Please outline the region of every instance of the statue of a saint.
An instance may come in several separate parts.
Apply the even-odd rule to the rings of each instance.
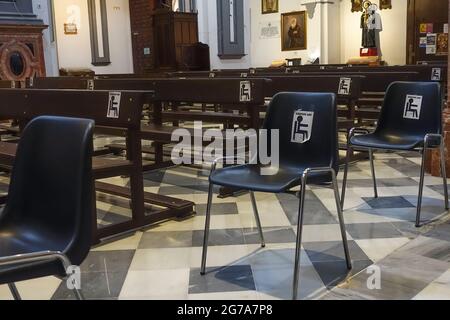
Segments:
[[[363,7],[364,11],[361,17],[362,41],[362,48],[377,48],[376,37],[376,31],[382,31],[382,26],[381,17],[379,13],[377,13],[378,7],[374,4],[367,0],[363,3]]]

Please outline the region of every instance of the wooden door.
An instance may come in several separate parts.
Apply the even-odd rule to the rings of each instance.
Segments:
[[[419,62],[446,62],[448,53],[438,49],[444,46],[437,43],[445,40],[444,29],[444,25],[448,24],[449,18],[448,14],[449,10],[449,0],[408,0],[408,14],[407,55],[407,64],[415,64]],[[437,47],[435,54],[431,48],[427,50],[426,45],[422,42],[431,34],[430,40],[432,40],[434,34],[436,34],[436,43]]]

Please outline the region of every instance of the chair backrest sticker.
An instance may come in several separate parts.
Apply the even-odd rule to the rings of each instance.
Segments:
[[[215,78],[216,74],[215,76],[215,73],[211,72],[210,74],[209,72],[209,78]]]
[[[414,120],[418,120],[420,119],[422,104],[423,96],[411,95],[407,95],[406,98],[404,111],[403,118],[408,119]]]
[[[34,86],[34,77],[30,77],[29,80],[29,86],[30,88]]]
[[[431,80],[434,81],[441,81],[441,75],[442,71],[441,68],[434,68],[432,69]]]
[[[251,100],[251,82],[249,81],[241,81],[240,84],[240,102],[250,102]]]
[[[108,107],[107,117],[109,118],[118,119],[120,115],[121,94],[121,92],[109,92]]]
[[[300,143],[302,144],[310,140],[312,133],[314,116],[314,112],[298,110],[294,113],[292,129],[291,143]]]
[[[87,82],[87,89],[90,90],[94,90],[95,88],[94,81],[93,79],[89,79]]]
[[[243,78],[247,78],[248,76],[248,74],[246,73],[241,73],[240,77]]]
[[[340,80],[339,84],[338,93],[340,95],[349,95],[351,91],[351,84],[352,80],[351,78],[341,77]]]

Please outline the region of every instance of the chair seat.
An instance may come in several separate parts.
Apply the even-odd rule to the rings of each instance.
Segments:
[[[214,171],[210,177],[210,182],[213,184],[233,188],[243,189],[252,191],[274,193],[279,193],[284,192],[296,186],[300,185],[302,173],[306,168],[286,168],[280,167],[278,171],[275,175],[262,175],[261,173],[262,165],[240,165],[238,166],[228,167]],[[330,182],[331,178],[328,173],[320,174],[315,173],[309,176],[308,183],[319,183]]]
[[[60,243],[64,243],[67,241],[61,241],[60,237],[50,235],[46,232],[37,232],[40,228],[31,228],[17,226],[13,227],[4,226],[0,231],[0,257],[5,257],[28,253],[48,251],[60,251],[64,250],[57,245]],[[65,276],[65,271],[60,261],[55,259],[55,261],[45,262],[26,263],[4,266],[0,266],[0,284],[12,283],[42,277],[53,275]]]
[[[350,142],[352,146],[356,147],[360,147],[373,149],[390,150],[403,150],[408,151],[423,147],[424,143],[424,137],[414,136],[396,136],[392,135],[372,134],[365,135],[360,135],[352,137]]]

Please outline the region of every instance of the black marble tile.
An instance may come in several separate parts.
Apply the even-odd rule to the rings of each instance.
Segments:
[[[238,208],[236,203],[220,203],[214,204],[213,202],[211,210],[211,215],[223,215],[234,214],[238,214]],[[197,215],[202,216],[206,215],[206,209],[207,205],[205,204],[196,204],[196,211]]]
[[[127,269],[124,270],[120,272],[89,272],[81,274],[81,289],[83,294],[86,299],[105,300],[118,299],[127,274]],[[75,297],[72,291],[68,289],[65,281],[63,281],[55,292],[52,298],[54,300],[74,300]]]
[[[271,265],[252,267],[253,275],[256,285],[257,291],[279,299],[288,300],[292,300],[293,270],[293,265]],[[323,282],[317,274],[313,266],[309,265],[301,265],[299,272],[298,297],[300,299],[312,299],[325,288]]]
[[[405,246],[403,250],[409,253],[422,256],[429,258],[438,260],[446,262],[450,262],[450,242],[428,237],[419,237]]]
[[[364,197],[362,198],[371,208],[376,209],[380,209],[401,208],[413,208],[414,206],[408,201],[403,197],[399,196],[391,196],[393,197],[388,197],[370,198]]]
[[[332,216],[330,212],[312,191],[307,191],[305,194],[305,204],[304,225],[331,224],[337,224],[336,219]],[[277,197],[280,202],[280,204],[289,220],[292,225],[297,225],[298,217],[299,204],[299,200],[296,195],[290,194],[278,194]],[[330,189],[330,194],[332,192]]]
[[[239,265],[235,266],[229,266],[224,268],[214,269],[207,269],[207,274],[203,276],[200,273],[200,269],[195,268],[190,270],[189,290],[189,294],[224,292],[249,291],[256,290],[251,267],[248,265]]]
[[[425,234],[425,236],[438,239],[440,240],[449,241],[450,243],[450,224],[448,221],[447,223],[437,226],[430,231]]]
[[[191,194],[199,192],[208,192],[208,185],[186,185],[184,186],[163,186],[159,188],[158,193],[158,194],[165,195],[176,195]]]
[[[138,247],[139,249],[162,248],[174,248],[191,247],[193,243],[192,241],[193,237],[193,231],[165,231],[157,232],[159,231],[151,232],[152,231],[143,233],[143,234]]]
[[[384,164],[396,170],[409,177],[418,177],[420,174],[420,165],[417,164],[409,160],[402,158],[396,158],[392,159],[389,159],[383,160]]]
[[[288,227],[289,228],[263,228],[263,231],[265,242],[269,244],[272,243],[295,243],[296,239],[296,236],[293,229]],[[261,243],[259,232],[257,228],[244,228],[243,232],[244,234],[245,240],[247,244],[257,244]]]
[[[121,250],[119,251],[91,251],[81,266],[81,272],[126,272],[130,266],[136,250]]]
[[[362,223],[360,224],[349,224],[346,226],[347,232],[351,235],[353,239],[369,239],[392,238],[396,238],[404,236],[401,232],[390,223]]]
[[[101,221],[100,225],[104,225],[106,226],[116,224],[118,224],[131,220],[131,210],[130,212],[130,216],[123,215],[108,211],[103,210],[101,209],[97,209],[97,219]]]
[[[316,271],[321,278],[325,286],[329,289],[333,288],[347,279],[347,278],[360,272],[368,267],[374,263],[370,260],[357,260],[352,263],[352,269],[348,270],[346,263],[343,259],[338,261],[328,261],[320,262],[316,261],[312,262]]]
[[[345,257],[343,245],[341,241],[329,241],[327,242],[304,242],[303,246],[306,251],[311,262],[317,262],[338,261],[345,260]],[[355,241],[348,241],[349,250],[352,261],[356,261],[361,260],[365,261],[370,260],[363,250],[359,247]]]
[[[211,246],[240,245],[246,243],[242,229],[224,229],[218,230],[210,230],[209,236],[209,240],[208,245]],[[199,247],[203,246],[204,232],[205,231],[195,230],[192,237],[192,246]]]

